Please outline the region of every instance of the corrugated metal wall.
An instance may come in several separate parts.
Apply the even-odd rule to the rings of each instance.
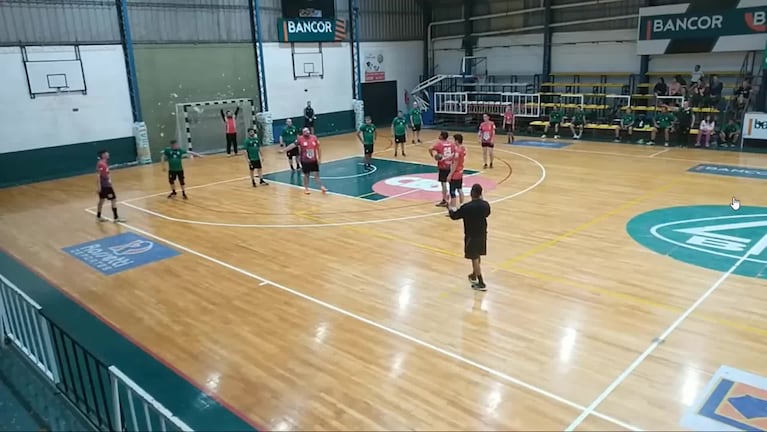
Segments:
[[[422,10],[415,0],[360,0],[360,41],[387,41],[410,40],[422,40],[425,33]]]
[[[247,42],[251,40],[248,0],[129,0],[128,4],[133,40],[137,43],[183,43],[230,42]]]
[[[120,41],[117,12],[114,0],[0,0],[0,45],[71,43],[116,43]],[[128,0],[132,35],[135,43],[204,43],[247,42],[251,41],[248,0]],[[361,41],[416,40],[424,37],[424,31],[422,11],[416,0],[360,0]],[[277,41],[277,21],[281,14],[281,0],[261,0],[262,38],[267,42]],[[337,17],[349,19],[348,0],[336,0]]]
[[[106,0],[0,0],[0,45],[72,43],[114,43],[120,41],[120,37],[115,2]]]

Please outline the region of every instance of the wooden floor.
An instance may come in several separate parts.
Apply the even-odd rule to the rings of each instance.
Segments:
[[[767,156],[726,152],[577,142],[563,149],[498,146],[496,167],[478,174],[498,184],[485,195],[493,207],[485,268],[488,292],[472,292],[465,279],[471,267],[462,256],[462,227],[428,201],[399,198],[371,201],[337,194],[305,196],[299,188],[274,183],[266,188],[251,188],[244,159],[215,156],[185,162],[190,201],[166,200],[166,178],[160,166],[144,166],[112,172],[126,225],[98,224],[86,209],[95,206],[94,175],[1,190],[0,243],[23,260],[253,422],[269,430],[460,430],[497,429],[580,430],[680,429],[679,420],[721,364],[767,376],[767,280],[716,271],[678,261],[645,248],[627,235],[626,222],[640,213],[673,206],[728,204],[734,194],[747,206],[767,206],[762,181],[686,172],[699,162],[767,167]],[[63,253],[62,248],[129,230],[175,248],[181,256],[107,277]],[[323,155],[326,162],[358,155],[359,149],[352,135],[323,139]],[[271,148],[265,151],[265,172],[285,171],[286,159]],[[409,146],[407,160],[431,165],[425,145]],[[482,170],[480,150],[472,143],[466,168]],[[379,142],[377,158],[393,159],[392,151]],[[664,343],[652,343],[668,329]]]

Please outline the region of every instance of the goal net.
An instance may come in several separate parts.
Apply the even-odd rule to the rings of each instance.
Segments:
[[[221,115],[221,111],[235,113],[239,109],[236,119],[238,146],[240,146],[247,132],[247,128],[256,127],[256,107],[253,99],[232,99],[224,100],[182,103],[176,104],[177,131],[176,138],[186,148],[201,153],[217,153],[225,151],[226,147],[225,130],[225,125]]]

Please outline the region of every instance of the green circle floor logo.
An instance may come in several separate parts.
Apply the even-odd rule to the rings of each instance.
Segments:
[[[627,225],[628,234],[637,242],[653,251],[693,265],[723,272],[727,271],[737,264],[734,274],[749,277],[767,278],[767,207],[742,207],[737,211],[733,211],[728,205],[689,206],[659,209],[638,215],[629,221]]]

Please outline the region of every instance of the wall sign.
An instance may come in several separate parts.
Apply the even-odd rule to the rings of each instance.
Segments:
[[[365,69],[364,79],[366,82],[385,81],[384,55],[379,51],[375,51],[373,52],[367,52],[364,57],[364,71]]]
[[[346,20],[342,19],[281,19],[278,19],[278,38],[280,42],[329,42],[342,41],[347,38],[346,24]]]
[[[640,8],[640,14],[637,47],[640,55],[758,50],[764,49],[767,38],[767,0],[755,0],[738,4],[750,7],[724,8],[717,2],[705,2],[701,1],[684,4]]]
[[[742,134],[743,138],[750,139],[756,139],[767,140],[767,113],[751,112],[745,114]]]

